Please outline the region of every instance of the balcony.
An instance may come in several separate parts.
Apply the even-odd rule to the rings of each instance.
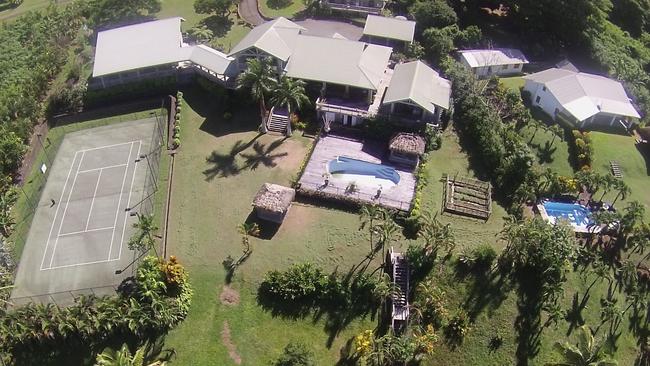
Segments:
[[[319,97],[316,102],[316,107],[317,111],[334,113],[362,118],[369,118],[369,110],[370,105],[366,100],[353,98],[329,97]]]
[[[351,11],[373,14],[379,14],[384,5],[383,1],[374,2],[370,1],[351,1],[347,2],[344,0],[326,0],[325,2],[328,4],[330,8],[338,10]]]

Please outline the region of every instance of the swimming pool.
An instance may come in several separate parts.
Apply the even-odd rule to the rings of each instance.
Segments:
[[[586,207],[575,203],[568,203],[549,201],[544,201],[539,205],[537,206],[542,217],[548,222],[552,224],[555,224],[561,220],[567,221],[573,228],[577,232],[588,232],[591,228],[591,232],[598,231],[597,228],[592,227],[593,223],[590,210]]]
[[[400,182],[400,177],[396,170],[389,166],[359,160],[343,156],[340,156],[336,159],[330,160],[328,164],[328,169],[329,173],[336,177],[343,178],[348,178],[357,181],[355,179],[367,177],[372,179],[381,180],[375,183],[381,184],[381,181],[389,181],[396,185]],[[373,183],[373,182],[366,180],[366,183]]]

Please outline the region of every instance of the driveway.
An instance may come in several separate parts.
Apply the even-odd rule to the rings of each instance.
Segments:
[[[265,21],[259,12],[257,0],[241,0],[239,3],[238,8],[240,16],[247,22],[252,25],[255,26],[259,25],[265,22]]]
[[[348,39],[353,40],[358,40],[362,37],[363,28],[344,22],[325,20],[308,19],[295,22],[308,30],[303,34],[325,37],[331,37],[334,33],[338,33]]]

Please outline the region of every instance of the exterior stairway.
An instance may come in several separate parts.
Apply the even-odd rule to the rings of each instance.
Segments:
[[[391,248],[392,279],[394,286],[399,291],[395,291],[392,296],[392,305],[391,326],[395,332],[404,328],[408,320],[409,314],[409,305],[408,301],[409,287],[409,280],[410,282],[408,263],[403,255],[400,253],[393,252]]]
[[[281,113],[283,112],[277,113],[274,108],[272,108],[269,115],[267,122],[267,128],[269,132],[273,132],[283,134],[287,133],[287,126],[289,122],[289,118],[288,115]]]

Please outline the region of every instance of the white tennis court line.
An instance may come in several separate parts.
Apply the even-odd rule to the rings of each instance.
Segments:
[[[119,197],[118,202],[118,209],[116,210],[113,227],[116,227],[119,215],[120,209],[120,205],[122,200],[122,196],[127,175],[126,172],[128,172],[128,165],[131,161],[131,157],[133,149],[133,142],[130,147],[129,154],[129,159],[127,162],[127,166],[125,170],[125,174],[124,174]],[[115,234],[115,230],[113,230],[111,238],[107,260],[111,260],[112,251]],[[121,249],[117,259],[118,261],[121,257]],[[135,175],[135,168],[134,170],[134,177]],[[141,143],[139,140],[139,146]],[[126,216],[129,214],[125,214],[125,218]],[[128,209],[128,202],[127,207]],[[120,245],[121,248],[121,242]]]
[[[84,231],[87,231],[90,221],[97,193],[98,188],[100,183],[103,170],[104,169],[100,169],[99,172],[97,179],[96,185],[93,193],[93,197],[91,201],[90,209],[88,214],[86,223]]]
[[[129,208],[132,194],[134,181],[137,170],[138,165],[135,165],[132,177],[132,179],[129,191],[129,195],[127,201],[127,208]],[[122,234],[120,244],[120,248],[118,257],[118,261],[121,257],[121,255],[123,247],[125,231],[126,226],[126,222],[128,215],[124,214],[124,220]],[[142,143],[140,139],[139,144],[137,156],[140,157]]]
[[[128,166],[128,162],[127,164],[119,164],[108,166],[98,168],[94,168],[90,169],[80,170],[79,173],[93,172],[94,171],[102,170],[119,167]]]
[[[120,244],[120,256],[116,259],[110,260],[113,239],[115,232],[115,226],[120,209],[121,200],[125,178],[128,174],[128,169],[131,159],[133,144],[137,142],[139,144],[138,157],[141,150],[142,140],[133,140],[133,141],[80,150],[76,151],[65,182],[60,198],[59,202],[62,202],[63,196],[67,187],[72,170],[78,154],[81,152],[82,156],[78,164],[72,186],[68,195],[56,238],[52,251],[48,268],[43,268],[49,245],[52,233],[61,204],[57,208],[48,237],[40,271],[45,270],[78,266],[115,261],[120,260],[125,228],[123,228],[122,237],[122,241]],[[96,261],[58,266],[52,266],[59,237],[88,232],[98,231],[112,229],[113,232],[109,249],[109,255],[107,260]],[[120,198],[117,205],[115,222],[113,227],[102,228],[87,230],[98,185],[102,170],[126,165],[126,167],[123,178],[122,190],[120,192]],[[61,234],[61,230],[68,206],[70,198],[75,186],[78,175],[85,172],[98,170],[100,171],[86,225],[86,230],[77,232],[65,233]],[[120,164],[80,171],[85,152],[124,145],[131,144],[126,164]],[[135,176],[136,165],[134,170],[129,195],[129,199],[127,203],[127,208],[130,203],[130,198]],[[128,215],[125,214],[124,226],[126,224],[126,219]]]

